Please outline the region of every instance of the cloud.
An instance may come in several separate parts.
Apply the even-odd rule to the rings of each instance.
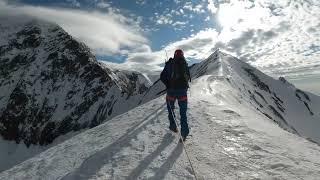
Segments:
[[[197,13],[205,13],[205,10],[204,10],[202,5],[200,4],[194,5],[190,2],[186,2],[184,6],[183,5],[183,9],[191,11]]]
[[[82,5],[76,0],[65,0],[68,2],[72,4],[72,6],[76,7],[80,7]]]
[[[106,9],[108,13],[82,11],[78,10],[49,8],[30,6],[11,6],[0,0],[0,14],[5,15],[5,11],[30,15],[58,23],[72,35],[83,41],[97,53],[110,55],[117,54],[127,56],[126,62],[118,66],[144,71],[159,70],[165,59],[165,49],[171,57],[175,49],[182,48],[185,52],[187,58],[202,60],[209,56],[213,51],[213,49],[218,47],[252,64],[270,75],[274,75],[283,73],[288,74],[316,73],[320,74],[320,25],[319,21],[320,13],[320,3],[316,1],[291,1],[287,0],[279,1],[263,0],[259,1],[215,0],[208,0],[206,5],[203,0],[197,5],[178,0],[174,1],[184,8],[174,11],[167,8],[160,13],[154,13],[154,17],[148,19],[158,25],[169,25],[178,30],[178,29],[189,24],[191,30],[193,23],[191,18],[186,25],[185,17],[196,16],[204,10],[212,13],[204,19],[219,22],[219,28],[210,28],[199,31],[190,36],[166,45],[160,50],[152,51],[146,38],[142,32],[147,29],[149,32],[157,30],[157,25],[144,25],[145,29],[140,28],[141,20],[136,17],[127,16],[122,14],[108,3],[102,4],[97,3],[97,7]],[[175,21],[176,15],[182,18]],[[157,7],[164,4],[160,2]]]
[[[106,8],[110,8],[111,6],[109,3],[105,2],[99,2],[95,5],[98,7],[103,9]]]
[[[177,4],[181,3],[181,0],[175,0],[173,1]]]
[[[217,7],[216,9],[216,7],[213,0],[208,0],[208,4],[207,7],[208,9],[211,13],[216,14],[218,9]]]
[[[276,1],[247,2],[232,0],[221,2],[215,5],[217,8],[210,12],[217,16],[222,28],[218,31],[213,28],[203,30],[191,36],[169,44],[161,50],[144,54],[136,54],[128,58],[128,62],[142,63],[147,64],[159,65],[163,63],[164,49],[171,56],[176,48],[180,48],[184,50],[187,58],[202,60],[209,56],[213,51],[214,48],[219,48],[240,58],[257,67],[272,76],[282,75],[299,76],[309,74],[316,74],[320,75],[320,25],[319,21],[320,13],[320,6],[316,6],[307,2],[300,2],[284,1],[280,2]]]
[[[253,38],[255,34],[255,32],[254,30],[250,30],[248,31],[243,33],[239,38],[233,39],[229,42],[226,46],[227,49],[238,54],[240,54],[242,52],[242,48],[246,46],[248,44],[253,41]]]
[[[176,22],[172,23],[172,28],[173,26],[175,31],[179,30],[183,30],[189,22],[188,21],[182,22],[184,21],[174,21]]]
[[[218,34],[215,29],[209,29],[207,30],[201,31],[195,34],[188,38],[177,41],[169,44],[162,49],[158,51],[138,53],[131,53],[128,57],[126,63],[138,63],[142,66],[146,64],[151,65],[158,69],[161,64],[163,64],[166,57],[166,52],[169,57],[172,57],[175,50],[179,48],[179,49],[183,49],[184,53],[187,58],[200,59],[204,59],[210,55],[213,51],[213,48],[217,40]]]
[[[179,41],[172,43],[166,46],[167,47],[164,48],[169,50],[172,55],[174,51],[174,50],[178,48],[180,48],[184,50],[186,57],[188,57],[200,60],[204,59],[209,56],[212,52],[212,49],[214,46],[218,41],[218,32],[214,29],[206,29],[208,30],[203,30],[198,32],[198,33],[192,35],[188,38],[183,39]]]
[[[148,75],[159,76],[159,72],[163,69],[159,66],[158,66],[146,64],[142,66],[141,65],[140,63],[131,62],[123,63],[117,64],[119,63],[115,63],[104,61],[100,61],[103,63],[107,65],[107,67],[115,69],[123,70],[127,70],[140,72]]]
[[[18,14],[27,15],[59,24],[64,29],[73,36],[84,42],[99,55],[110,55],[119,53],[121,48],[131,50],[141,46],[148,46],[148,41],[141,32],[142,30],[135,20],[127,17],[119,13],[117,13],[111,10],[107,13],[103,13],[96,11],[86,11],[70,9],[54,8],[49,8],[37,6],[23,5],[10,5],[2,1],[2,4],[0,8],[0,16],[6,16],[6,12]],[[100,4],[100,6],[106,7],[107,5]]]
[[[143,30],[134,21],[134,19],[130,19],[120,14],[113,12],[118,10],[116,10],[105,13],[94,11],[90,12],[72,9],[52,8],[24,5],[16,5],[14,6],[0,0],[0,18],[10,15],[33,17],[56,23],[63,27],[65,30],[73,36],[84,42],[100,57],[105,55],[110,56],[114,55],[117,56],[127,57],[126,62],[120,64],[102,61],[105,63],[113,67],[122,69],[133,70],[150,74],[158,73],[161,69],[159,64],[164,62],[165,58],[165,54],[161,54],[161,52],[152,52],[147,40],[141,32]],[[99,8],[112,8],[109,4],[105,3],[101,4],[98,3]]]
[[[126,63],[130,62],[130,63],[134,62],[135,63],[140,63],[141,66],[148,64],[149,65],[158,65],[162,63],[163,63],[166,58],[165,56],[165,52],[157,51],[158,52],[140,53],[132,53],[128,56],[127,61]]]
[[[143,5],[147,4],[146,3],[146,0],[136,0],[136,4]]]
[[[317,1],[308,1],[298,2],[286,0],[284,1],[273,1],[265,0],[257,2],[230,0],[216,4],[217,10],[211,13],[218,16],[218,21],[222,28],[219,34],[217,46],[230,52],[266,72],[269,72],[269,75],[275,75],[284,72],[291,75],[297,72],[312,73],[318,72],[320,75],[320,49],[316,47],[320,46],[320,29],[319,25],[320,9],[320,4],[316,5]]]
[[[170,14],[166,14],[164,15],[157,15],[156,18],[156,24],[162,25],[171,24],[173,23],[173,18],[172,20],[173,16]]]

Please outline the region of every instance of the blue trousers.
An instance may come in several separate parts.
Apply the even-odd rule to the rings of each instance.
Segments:
[[[187,121],[187,89],[180,89],[176,90],[168,89],[167,92],[166,103],[167,101],[168,116],[170,124],[170,130],[171,128],[173,129],[177,128],[175,123],[174,118],[175,101],[178,100],[178,103],[180,111],[180,115],[181,119],[180,118],[181,130],[181,136],[186,137],[189,133],[189,129]]]

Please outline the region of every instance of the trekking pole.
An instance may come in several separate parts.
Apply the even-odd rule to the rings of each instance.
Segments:
[[[168,51],[164,50],[166,55],[166,60],[168,60],[168,57],[167,52]]]
[[[193,166],[190,158],[188,153],[187,152],[182,136],[180,132],[178,131],[180,139],[181,143],[182,141],[183,148],[188,160],[194,175],[195,179],[198,180],[198,178],[197,178],[195,170]],[[174,119],[176,126],[177,127],[178,123],[177,125],[177,121],[174,113],[171,107],[170,102],[168,102],[170,111]]]

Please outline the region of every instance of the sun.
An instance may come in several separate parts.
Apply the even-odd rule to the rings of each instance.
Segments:
[[[218,21],[220,25],[224,28],[231,28],[237,24],[242,16],[243,16],[245,10],[244,9],[241,5],[240,3],[224,3],[226,4],[221,4],[218,10]]]
[[[262,28],[262,29],[266,28],[266,24],[265,20],[270,16],[270,10],[258,4],[254,4],[253,2],[247,1],[240,1],[236,0],[238,1],[231,1],[230,3],[226,3],[220,4],[217,14],[217,19],[219,23],[223,28],[230,29],[238,30],[257,29]]]

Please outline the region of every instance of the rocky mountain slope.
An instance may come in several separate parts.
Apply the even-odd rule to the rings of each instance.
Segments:
[[[0,135],[6,140],[32,145],[48,145],[56,138],[71,131],[76,131],[86,128],[91,128],[112,117],[128,110],[138,105],[142,94],[148,89],[149,83],[142,74],[134,72],[119,72],[111,69],[96,61],[95,57],[86,46],[73,38],[57,25],[35,20],[15,21],[11,17],[10,21],[1,18],[0,28],[1,34],[0,51]]]

